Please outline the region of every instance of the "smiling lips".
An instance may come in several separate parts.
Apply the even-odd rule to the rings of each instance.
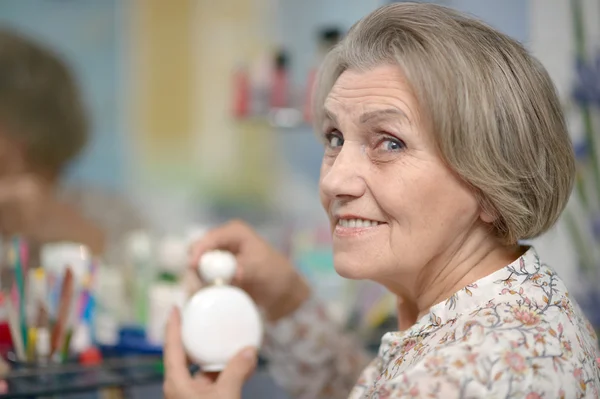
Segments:
[[[353,218],[342,218],[338,220],[337,225],[344,228],[365,228],[374,227],[382,223],[377,221],[367,219]]]

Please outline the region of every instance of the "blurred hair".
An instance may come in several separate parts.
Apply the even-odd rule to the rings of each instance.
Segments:
[[[53,173],[59,173],[84,147],[88,138],[88,120],[77,84],[70,70],[63,60],[49,49],[18,33],[0,28],[0,127],[3,133],[9,135],[22,143],[25,147],[28,162],[34,166]]]
[[[575,159],[558,97],[551,79],[543,66],[516,41],[481,22],[445,7],[431,4],[395,3],[378,9],[354,25],[344,39],[328,55],[321,69],[315,96],[315,121],[320,130],[324,119],[323,105],[338,77],[346,70],[363,71],[384,64],[396,65],[404,73],[418,100],[423,120],[431,121],[432,132],[444,160],[479,196],[482,207],[495,216],[494,231],[504,243],[511,244],[540,235],[555,223],[569,200],[575,173]]]

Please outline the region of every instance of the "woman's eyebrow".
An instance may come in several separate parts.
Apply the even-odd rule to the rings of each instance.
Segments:
[[[389,118],[390,116],[394,116],[410,124],[411,122],[407,115],[404,111],[400,109],[395,107],[390,107],[392,108],[380,109],[366,112],[361,115],[358,122],[362,124],[371,123],[375,121]],[[338,120],[336,114],[330,109],[324,106],[324,114],[325,120],[329,120],[334,124],[338,124]]]
[[[335,124],[337,124],[337,117],[333,111],[326,107],[324,107],[324,113],[325,119],[329,119],[331,121]]]
[[[398,108],[388,108],[386,109],[376,110],[367,112],[362,114],[359,120],[361,124],[362,123],[372,122],[372,120],[377,119],[382,119],[386,118],[390,116],[397,116],[405,121],[410,122],[408,117],[405,112]]]

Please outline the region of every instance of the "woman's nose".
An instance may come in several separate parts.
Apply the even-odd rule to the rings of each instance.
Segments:
[[[346,196],[353,197],[359,197],[363,195],[366,186],[362,169],[364,169],[363,162],[361,158],[362,150],[358,144],[346,142],[340,152],[331,165],[324,166],[322,170],[321,185],[321,189],[326,196],[335,197],[342,197]]]

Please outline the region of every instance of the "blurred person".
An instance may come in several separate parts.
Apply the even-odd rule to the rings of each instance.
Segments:
[[[135,211],[122,199],[98,189],[80,188],[64,188],[61,183],[62,174],[69,165],[83,150],[89,139],[89,121],[79,89],[72,72],[63,60],[51,50],[19,33],[4,29],[0,31],[0,233],[4,238],[16,235],[22,236],[34,244],[42,244],[50,242],[69,241],[86,244],[95,255],[102,255],[114,262],[119,258],[121,234],[142,227],[142,222]]]
[[[243,222],[231,222],[212,231],[194,245],[192,265],[208,250],[221,249],[235,253],[240,267],[237,283],[266,311],[267,325],[263,351],[274,379],[296,398],[600,398],[597,335],[557,274],[539,258],[534,248],[518,244],[552,228],[569,200],[575,173],[574,155],[556,91],[546,70],[517,42],[481,22],[439,5],[401,2],[382,7],[358,22],[325,59],[316,88],[315,127],[325,146],[320,179],[320,198],[332,225],[334,266],[342,277],[377,281],[399,298],[400,330],[384,334],[377,357],[369,364],[361,345],[334,325],[294,266]],[[165,394],[168,399],[197,398],[239,399],[244,380],[251,374],[256,359],[252,347],[239,354],[216,379],[208,375],[189,376],[181,343],[179,313],[175,309],[167,328]]]

